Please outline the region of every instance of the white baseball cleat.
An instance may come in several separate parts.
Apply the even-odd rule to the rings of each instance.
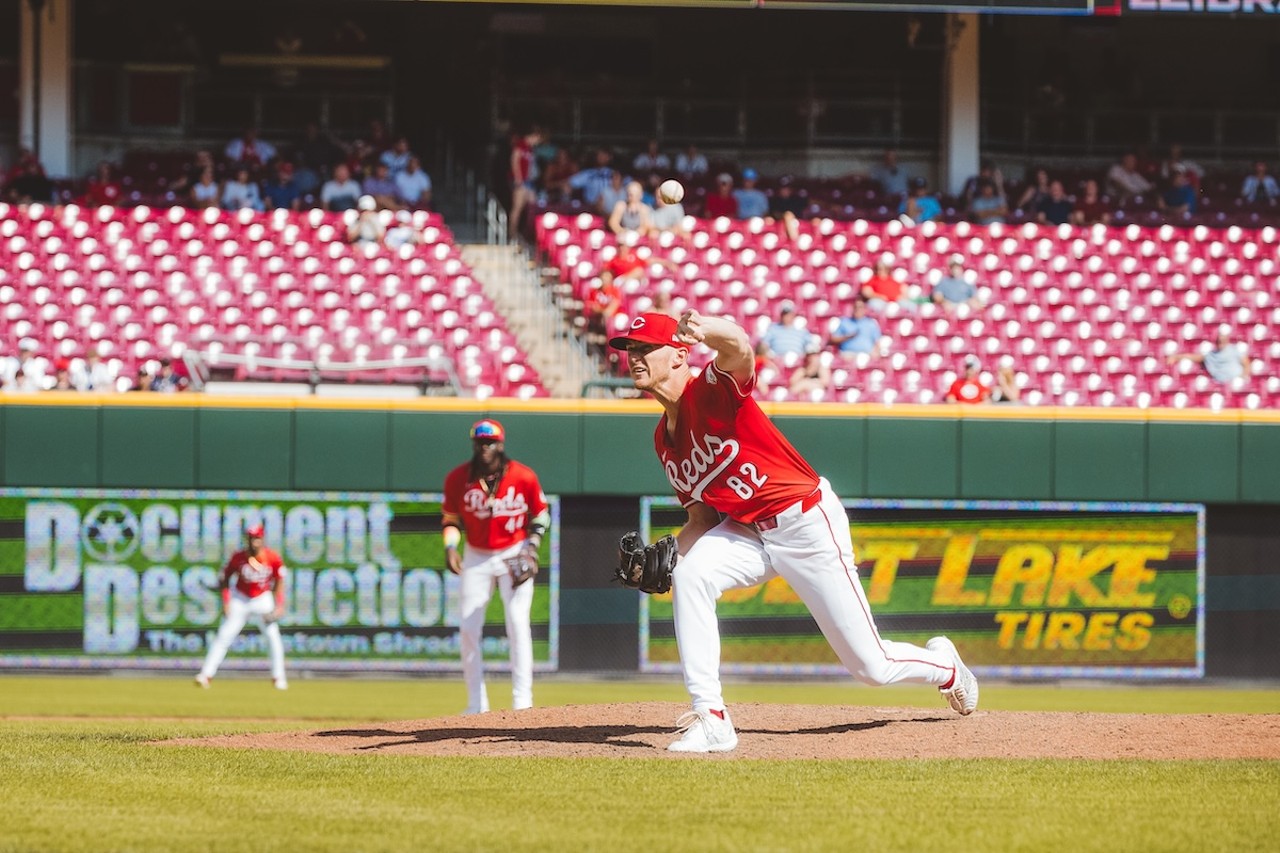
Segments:
[[[287,680],[283,678],[273,679],[273,685],[275,689],[280,690],[288,690],[288,685]]]
[[[677,728],[683,732],[682,736],[668,746],[668,751],[681,752],[727,752],[733,750],[738,742],[738,737],[726,709],[723,719],[709,711],[702,712],[690,711],[682,715],[676,722]]]
[[[210,687],[210,678],[202,673],[195,675],[194,682],[197,686],[206,689]]]
[[[940,693],[954,711],[962,715],[971,715],[978,705],[979,691],[977,679],[962,661],[954,644],[947,637],[935,637],[927,641],[926,648],[951,655],[955,669],[952,687],[945,689],[939,688]]]

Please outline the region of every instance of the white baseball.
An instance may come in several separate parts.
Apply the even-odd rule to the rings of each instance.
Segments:
[[[671,204],[679,203],[684,198],[684,188],[679,181],[673,179],[669,179],[662,182],[657,191],[664,203]]]

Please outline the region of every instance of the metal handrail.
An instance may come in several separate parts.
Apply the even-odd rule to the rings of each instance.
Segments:
[[[444,373],[455,396],[463,396],[461,383],[454,364],[450,359],[431,357],[413,357],[396,360],[371,360],[363,362],[337,362],[306,359],[291,359],[251,356],[233,353],[220,353],[216,355],[202,351],[189,351],[184,356],[192,376],[201,375],[200,388],[207,384],[211,365],[220,366],[224,364],[287,370],[305,371],[313,390],[320,384],[324,373],[339,373],[375,371],[411,367],[422,367],[438,370]]]

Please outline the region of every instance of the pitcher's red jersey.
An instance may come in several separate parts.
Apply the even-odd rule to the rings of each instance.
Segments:
[[[685,507],[698,500],[737,520],[747,522],[769,517],[812,495],[818,487],[819,477],[751,398],[754,376],[746,387],[739,387],[731,376],[717,369],[713,362],[687,386],[681,397],[674,441],[668,441],[666,415],[660,420],[655,435],[655,446],[668,479]]]
[[[549,506],[534,470],[516,461],[509,460],[504,474],[490,492],[483,481],[470,478],[470,462],[464,463],[451,471],[445,479],[443,508],[444,515],[458,517],[466,534],[467,544],[481,549],[501,550],[525,539],[530,518],[543,512]]]

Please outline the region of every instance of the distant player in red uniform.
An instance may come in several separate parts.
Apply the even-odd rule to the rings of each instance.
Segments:
[[[268,643],[273,683],[277,689],[287,690],[283,646],[278,621],[285,611],[285,569],[281,555],[264,545],[264,527],[257,524],[246,531],[246,549],[234,552],[223,570],[221,580],[224,620],[209,648],[203,667],[195,679],[197,685],[207,688],[232,644],[250,617],[256,617]]]
[[[642,314],[634,320],[627,334],[613,338],[610,345],[626,350],[634,385],[657,399],[666,411],[655,430],[655,447],[668,479],[688,513],[688,521],[676,536],[681,557],[673,573],[674,620],[679,655],[694,709],[678,721],[685,731],[668,749],[687,752],[732,751],[738,739],[723,700],[719,674],[720,642],[715,603],[725,590],[754,586],[780,575],[803,600],[838,657],[855,678],[873,685],[907,682],[936,685],[952,708],[962,714],[972,713],[978,701],[978,685],[949,640],[936,636],[923,647],[881,639],[857,575],[847,515],[838,496],[787,441],[751,397],[755,380],[753,351],[746,331],[731,321],[686,311],[678,322],[665,314]],[[701,341],[717,353],[714,361],[695,377],[689,366],[690,347]]]
[[[483,676],[481,637],[486,610],[496,582],[503,602],[512,673],[513,709],[532,708],[533,643],[530,622],[539,542],[549,526],[549,507],[534,470],[505,456],[505,432],[499,422],[485,418],[472,426],[473,457],[447,474],[444,487],[443,524],[447,569],[461,577],[460,603],[461,609],[460,637],[463,672],[468,694],[467,714],[488,712],[489,702]],[[458,554],[462,531],[466,534],[465,554]]]

